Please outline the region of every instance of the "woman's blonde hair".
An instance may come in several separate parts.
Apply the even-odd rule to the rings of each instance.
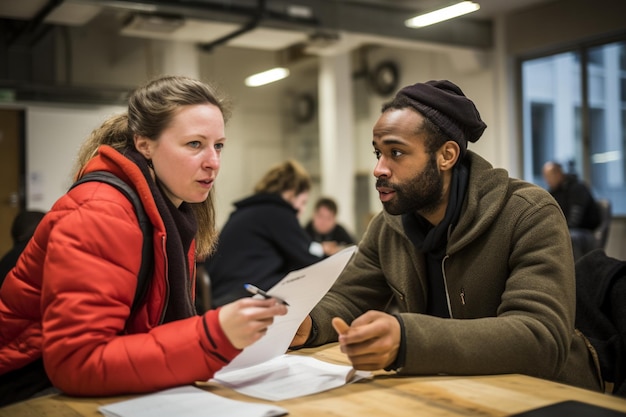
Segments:
[[[301,164],[294,160],[289,160],[276,165],[271,168],[254,187],[254,193],[267,193],[280,194],[286,191],[293,191],[298,195],[311,189],[311,179],[307,171]]]
[[[127,150],[134,149],[134,136],[139,135],[154,140],[158,140],[162,132],[167,128],[181,106],[203,104],[212,104],[220,109],[225,122],[229,119],[231,113],[230,102],[211,85],[185,76],[163,76],[153,80],[135,90],[129,98],[127,112],[110,118],[92,132],[79,150],[74,172],[77,177],[89,160],[95,156],[100,145],[108,145],[123,153]],[[217,233],[215,225],[214,193],[212,189],[204,203],[190,203],[198,223],[198,232],[196,238],[196,254],[201,258],[211,253],[216,243]]]

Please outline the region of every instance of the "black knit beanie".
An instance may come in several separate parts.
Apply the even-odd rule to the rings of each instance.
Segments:
[[[467,141],[476,142],[481,136],[487,126],[481,119],[478,111],[473,102],[467,98],[458,86],[447,80],[434,80],[424,83],[418,83],[402,88],[395,97],[405,96],[413,106],[417,110],[425,117],[432,121],[448,137],[459,144],[463,155],[467,147]]]

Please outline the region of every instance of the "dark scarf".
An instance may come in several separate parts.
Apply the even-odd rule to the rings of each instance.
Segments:
[[[195,216],[190,205],[184,202],[177,209],[163,192],[160,186],[152,178],[146,159],[135,149],[126,151],[125,155],[131,160],[136,163],[146,178],[154,198],[157,208],[165,226],[167,236],[166,244],[169,292],[164,319],[164,323],[189,317],[196,315],[192,299],[191,278],[189,272],[187,253],[197,232],[197,225]]]
[[[454,167],[451,180],[449,200],[444,218],[438,225],[434,226],[423,217],[416,213],[410,213],[402,215],[403,228],[407,236],[418,250],[425,255],[429,281],[427,313],[441,317],[449,317],[441,263],[444,257],[449,234],[457,223],[460,216],[469,178],[469,169],[464,159]]]

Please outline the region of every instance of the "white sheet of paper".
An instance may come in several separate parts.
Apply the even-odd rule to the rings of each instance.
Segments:
[[[328,291],[355,252],[357,246],[350,246],[332,256],[299,270],[293,271],[287,275],[266,293],[284,299],[289,305],[287,315],[275,317],[273,324],[269,327],[266,335],[253,344],[247,347],[226,366],[216,373],[216,380],[221,375],[231,371],[252,366],[284,354],[287,350],[299,326],[313,308]]]
[[[97,409],[107,417],[199,417],[203,416],[220,417],[246,416],[251,417],[275,417],[284,415],[289,412],[281,407],[265,404],[240,401],[230,399],[216,395],[192,386],[185,386],[170,389],[124,401],[101,406]]]
[[[308,395],[332,389],[370,376],[370,372],[357,371],[350,381],[345,380],[352,367],[348,366],[332,364],[318,360],[314,358],[295,355],[282,355],[263,363],[243,369],[236,370],[228,373],[216,380],[220,383],[235,390],[240,393],[253,397],[273,401],[279,401]]]

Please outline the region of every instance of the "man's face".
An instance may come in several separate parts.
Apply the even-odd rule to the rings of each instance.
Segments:
[[[548,164],[544,165],[543,172],[543,176],[547,186],[550,191],[555,190],[559,188],[564,179],[563,173],[556,167],[552,164]]]
[[[373,130],[373,145],[378,161],[373,173],[377,179],[376,186],[381,201],[386,211],[393,215],[415,212],[422,214],[434,213],[443,202],[444,185],[442,175],[439,170],[435,155],[429,155],[424,147],[425,135],[420,128],[424,120],[422,115],[410,109],[390,109],[381,115]]]
[[[313,219],[313,226],[316,231],[321,234],[325,234],[331,232],[335,228],[336,224],[336,217],[334,212],[327,207],[321,206],[314,212]]]

